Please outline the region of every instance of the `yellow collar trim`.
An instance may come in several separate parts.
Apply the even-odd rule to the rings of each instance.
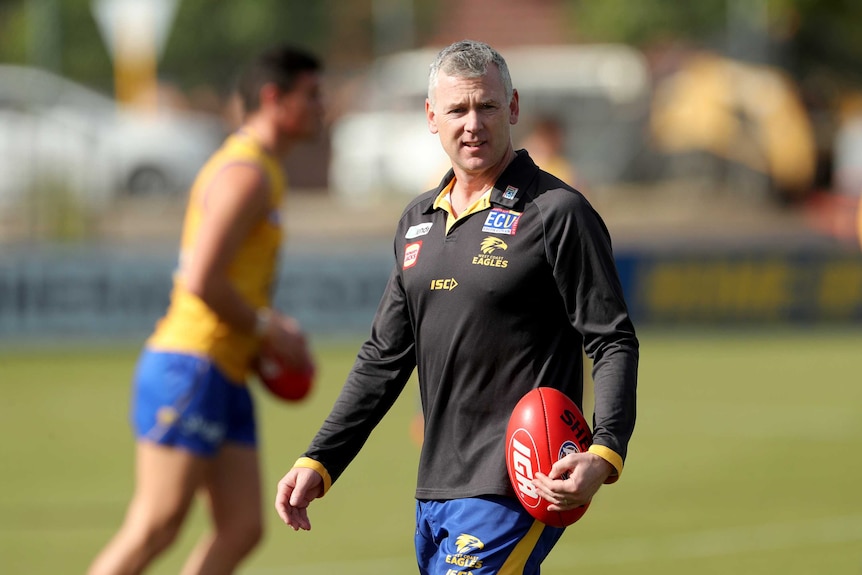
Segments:
[[[457,217],[453,214],[450,198],[450,193],[455,181],[454,178],[441,191],[435,200],[433,207],[436,209],[443,209],[448,215],[446,226],[446,231],[448,234],[454,223],[463,218],[470,215],[491,208],[490,195],[492,188],[490,188],[484,193]]]

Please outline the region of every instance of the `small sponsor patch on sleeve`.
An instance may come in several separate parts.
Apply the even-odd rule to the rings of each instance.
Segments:
[[[482,228],[482,232],[509,235],[515,235],[521,215],[522,213],[504,209],[495,208],[490,211],[487,216]]]
[[[407,244],[405,247],[403,265],[403,269],[409,268],[415,265],[417,262],[421,247],[422,241]]]
[[[420,224],[411,226],[406,232],[405,239],[411,239],[422,236],[428,234],[434,222],[426,222]]]
[[[268,213],[266,218],[269,223],[274,226],[279,226],[281,221],[280,212],[277,207],[272,207]]]

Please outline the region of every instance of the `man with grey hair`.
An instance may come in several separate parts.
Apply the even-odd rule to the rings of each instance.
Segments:
[[[583,391],[583,352],[593,360],[595,389],[593,443],[588,452],[564,455],[547,475],[537,474],[533,483],[552,511],[567,511],[589,502],[601,485],[619,479],[634,424],[639,344],[625,304],[606,226],[579,191],[536,166],[525,150],[513,150],[511,128],[519,118],[519,94],[513,88],[505,60],[488,44],[464,40],[442,50],[431,67],[425,111],[430,131],[438,136],[452,166],[436,188],[418,196],[406,208],[398,224],[394,245],[394,267],[372,326],[337,401],[305,453],[279,483],[275,506],[285,523],[295,529],[311,529],[306,508],[314,498],[323,496],[361,449],[369,434],[397,399],[413,371],[417,369],[425,432],[418,470],[415,544],[419,572],[428,575],[455,572],[535,574],[564,530],[535,521],[516,500],[505,466],[505,435],[510,413],[523,395],[537,387],[556,387],[581,406]]]
[[[428,99],[433,107],[436,97],[436,90],[439,79],[439,74],[442,70],[446,75],[467,78],[476,78],[485,75],[488,65],[493,64],[497,66],[507,102],[511,101],[514,92],[511,78],[506,61],[498,52],[485,43],[466,40],[451,45],[440,51],[430,66],[428,94]]]

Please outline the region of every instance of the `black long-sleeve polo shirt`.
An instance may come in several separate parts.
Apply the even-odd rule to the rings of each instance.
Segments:
[[[425,430],[415,494],[418,499],[449,499],[493,494],[514,496],[505,468],[505,433],[511,409],[526,392],[540,386],[559,388],[581,406],[583,390],[583,352],[592,359],[595,394],[592,449],[621,470],[635,421],[638,342],[627,308],[613,257],[610,236],[602,220],[580,193],[538,167],[522,149],[497,181],[484,208],[454,220],[438,201],[452,177],[451,171],[438,187],[414,199],[401,215],[394,242],[394,267],[372,325],[371,335],[363,345],[338,399],[305,455],[325,466],[333,481],[339,477],[403,389],[417,367]]]

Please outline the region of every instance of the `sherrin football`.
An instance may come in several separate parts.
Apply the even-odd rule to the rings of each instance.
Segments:
[[[267,390],[280,399],[291,402],[297,402],[306,398],[312,390],[315,373],[315,366],[310,362],[306,369],[298,369],[287,366],[273,353],[262,353],[256,365],[258,378]]]
[[[541,497],[531,481],[537,471],[548,475],[554,463],[572,452],[585,452],[592,442],[592,433],[580,410],[572,400],[559,390],[547,387],[539,387],[525,394],[515,407],[510,417],[506,434],[506,465],[509,477],[518,498],[526,510],[536,519],[550,526],[565,527],[578,521],[587,510],[589,503],[568,511],[548,511],[549,502]]]

